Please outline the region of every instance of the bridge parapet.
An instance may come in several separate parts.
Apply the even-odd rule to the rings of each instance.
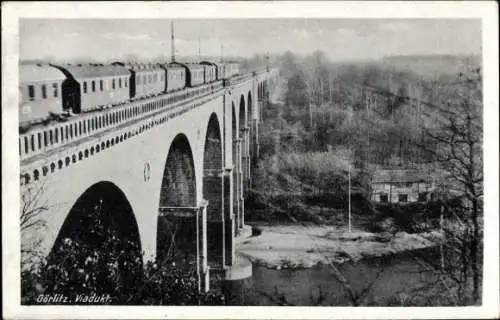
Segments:
[[[117,106],[100,111],[79,115],[62,123],[53,124],[39,128],[35,128],[26,133],[19,134],[19,154],[22,162],[26,160],[41,154],[45,154],[49,151],[74,142],[119,126],[124,123],[136,120],[148,115],[154,113],[160,109],[167,110],[178,107],[189,101],[198,99],[209,94],[212,94],[223,89],[222,82],[218,82],[196,88],[188,88],[182,91],[165,94],[130,102],[126,104]]]
[[[28,160],[39,155],[45,155],[50,151],[103,132],[111,128],[115,128],[127,122],[136,120],[160,110],[169,110],[181,106],[190,100],[195,100],[209,94],[212,94],[223,89],[223,83],[220,81],[211,84],[196,88],[188,88],[182,91],[165,94],[130,102],[126,104],[117,106],[100,111],[80,115],[61,123],[57,123],[38,128],[34,128],[28,132],[19,134],[19,154],[21,162],[21,167]],[[243,85],[256,78],[258,80],[266,77],[267,71],[263,71],[255,75],[251,73],[238,76],[232,86],[236,86]]]
[[[125,122],[105,128],[101,128],[101,131],[81,137],[77,140],[68,142],[64,145],[52,148],[43,154],[38,154],[27,159],[21,161],[21,185],[28,185],[32,180],[37,181],[48,175],[56,170],[60,170],[94,155],[128,139],[132,138],[152,129],[157,126],[163,125],[173,118],[177,117],[223,95],[223,91],[218,91],[197,99],[183,100],[168,108],[161,108],[161,104],[152,104],[152,102],[142,102],[142,104],[138,104],[131,105],[129,110],[144,110],[144,114],[139,114]],[[153,110],[147,110],[156,106],[160,106]],[[157,97],[156,100],[161,99]]]

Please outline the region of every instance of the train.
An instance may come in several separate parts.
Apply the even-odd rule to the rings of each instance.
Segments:
[[[117,106],[131,101],[182,90],[186,88],[192,88],[220,81],[226,86],[231,83],[230,78],[239,75],[240,69],[238,63],[218,63],[207,61],[196,63],[170,62],[146,63],[117,61],[107,64],[92,63],[80,64],[20,63],[19,68],[19,131],[26,131],[33,125],[47,122],[53,120],[63,120],[71,116]]]

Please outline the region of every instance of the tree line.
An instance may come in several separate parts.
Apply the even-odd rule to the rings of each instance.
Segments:
[[[482,72],[478,65],[472,64],[455,74],[443,72],[433,78],[418,75],[418,65],[403,70],[379,61],[352,63],[334,63],[329,61],[324,53],[318,51],[301,59],[288,51],[278,58],[283,92],[282,103],[271,104],[263,110],[263,121],[260,138],[263,161],[281,175],[286,175],[288,184],[279,186],[279,178],[274,182],[276,191],[288,189],[291,185],[306,185],[310,189],[316,187],[335,194],[345,194],[346,182],[346,170],[350,166],[356,170],[354,186],[369,193],[369,177],[378,168],[416,168],[436,177],[436,194],[442,210],[447,212],[445,220],[441,222],[441,229],[445,236],[445,251],[448,255],[442,265],[434,267],[455,285],[452,295],[454,303],[460,305],[481,302],[483,203],[483,165]],[[264,185],[269,186],[272,180],[272,169],[262,174]],[[449,205],[448,199],[458,199],[453,206]]]

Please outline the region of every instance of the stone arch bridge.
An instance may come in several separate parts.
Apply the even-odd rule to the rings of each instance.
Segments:
[[[213,84],[169,94],[160,95],[93,113],[84,114],[66,121],[33,129],[19,136],[19,152],[21,163],[21,215],[37,210],[46,227],[29,228],[22,235],[22,244],[39,240],[38,247],[47,258],[69,238],[92,239],[95,226],[111,228],[128,241],[134,243],[144,262],[160,258],[171,250],[190,253],[196,263],[201,288],[208,291],[210,274],[218,274],[227,279],[243,278],[251,275],[251,267],[239,267],[235,246],[238,237],[244,237],[249,231],[244,219],[246,192],[249,186],[252,158],[258,157],[259,147],[258,137],[260,110],[276,82],[277,72],[272,69],[238,76],[231,85]],[[88,218],[92,212],[98,212],[97,217]]]

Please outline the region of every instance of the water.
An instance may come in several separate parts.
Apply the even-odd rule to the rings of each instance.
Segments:
[[[345,279],[347,286],[341,282],[332,267],[325,265],[309,269],[289,270],[283,270],[270,269],[254,264],[253,277],[244,281],[236,291],[244,291],[244,298],[233,304],[269,306],[291,305],[296,306],[351,306],[355,305],[370,306],[401,306],[410,305],[415,306],[434,305],[440,302],[434,298],[434,294],[442,296],[443,292],[438,293],[436,284],[439,278],[435,272],[419,263],[419,256],[435,257],[435,250],[426,249],[415,252],[407,252],[387,257],[362,260],[356,263],[348,262],[337,266],[340,273]]]

